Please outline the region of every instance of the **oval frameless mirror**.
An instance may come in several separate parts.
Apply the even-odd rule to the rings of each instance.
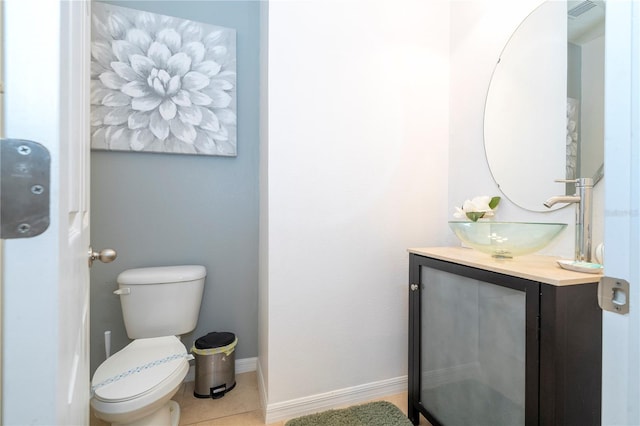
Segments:
[[[602,176],[604,124],[604,2],[592,1],[570,1],[566,2],[547,1],[534,10],[518,27],[504,47],[492,76],[485,105],[484,128],[485,152],[492,176],[503,194],[518,206],[528,210],[541,212],[549,210],[541,204],[551,196],[563,193],[574,194],[573,184],[565,188],[553,180],[592,176],[596,182]]]

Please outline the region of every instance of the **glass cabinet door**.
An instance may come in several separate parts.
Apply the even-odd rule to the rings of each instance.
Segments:
[[[531,394],[538,381],[527,375],[527,363],[537,362],[537,342],[526,322],[533,320],[536,334],[537,328],[538,291],[518,282],[493,283],[485,281],[487,277],[475,278],[422,265],[420,269],[420,356],[419,399],[434,423],[449,426],[473,425],[510,426],[530,424],[531,418],[527,421],[527,385]]]

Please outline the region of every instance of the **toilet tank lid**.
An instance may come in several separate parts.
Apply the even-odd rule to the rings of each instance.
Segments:
[[[183,282],[197,280],[206,277],[206,267],[199,265],[182,265],[178,266],[153,267],[130,269],[124,271],[118,275],[117,280],[119,284],[135,285],[168,283],[173,282]]]

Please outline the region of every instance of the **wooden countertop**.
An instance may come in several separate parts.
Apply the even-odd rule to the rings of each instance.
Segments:
[[[531,255],[516,257],[512,259],[496,259],[487,254],[469,248],[459,247],[429,247],[427,248],[410,248],[407,252],[419,255],[477,268],[545,283],[557,286],[573,285],[597,282],[602,275],[576,272],[563,269],[555,261],[562,259],[558,257],[537,255]]]

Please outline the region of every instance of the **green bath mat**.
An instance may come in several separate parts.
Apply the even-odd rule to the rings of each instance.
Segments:
[[[413,426],[409,419],[404,415],[400,409],[393,404],[385,401],[374,402],[342,409],[326,411],[301,417],[288,421],[284,426]]]

